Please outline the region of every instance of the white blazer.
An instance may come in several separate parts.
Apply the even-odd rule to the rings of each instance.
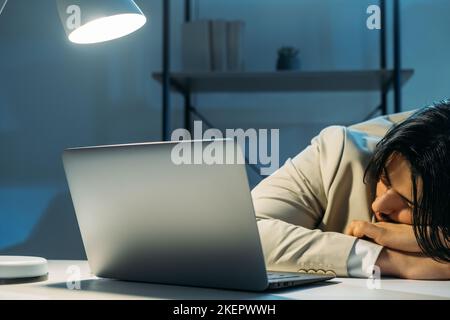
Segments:
[[[352,220],[361,220],[372,221],[373,214],[371,207],[375,194],[375,185],[365,185],[363,179],[365,170],[376,144],[394,124],[406,119],[412,112],[406,112],[382,117],[348,127],[338,126],[327,127],[316,136],[305,150],[292,159],[288,159],[282,167],[258,184],[252,191],[253,200],[266,263],[269,269],[282,271],[333,272],[338,276],[348,276],[348,259],[356,238],[342,234]]]

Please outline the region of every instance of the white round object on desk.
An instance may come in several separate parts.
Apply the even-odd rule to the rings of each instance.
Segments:
[[[0,256],[0,280],[10,279],[14,279],[31,278],[44,276],[48,274],[48,264],[46,259],[38,257],[16,256]]]

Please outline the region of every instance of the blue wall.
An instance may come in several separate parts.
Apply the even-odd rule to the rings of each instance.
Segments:
[[[138,4],[149,19],[145,27],[132,35],[109,43],[87,46],[74,45],[67,41],[58,17],[54,0],[10,0],[0,20],[0,251],[13,253],[40,254],[50,258],[73,258],[84,257],[59,155],[64,148],[74,146],[159,140],[161,128],[161,88],[151,77],[151,72],[161,70],[161,0],[136,0]],[[378,32],[365,28],[367,6],[377,1],[363,0],[196,0],[194,4],[194,18],[242,19],[246,22],[245,45],[246,70],[274,70],[277,48],[286,44],[299,47],[304,70],[374,68],[378,66]],[[250,127],[263,128],[281,128],[280,161],[298,153],[321,128],[330,124],[348,124],[360,121],[378,102],[380,96],[376,93],[362,93],[244,94],[219,94],[194,97],[195,104],[220,128]],[[415,75],[404,89],[404,109],[411,109],[447,97],[450,80],[448,57],[450,23],[446,14],[450,11],[450,2],[442,0],[402,0],[402,30],[403,66],[416,69]],[[181,1],[172,1],[172,61],[174,69],[180,69],[180,24],[183,18]],[[181,124],[181,98],[173,94],[175,127]],[[257,182],[256,177],[249,173],[252,184]]]

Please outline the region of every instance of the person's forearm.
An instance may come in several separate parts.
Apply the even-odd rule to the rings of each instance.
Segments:
[[[347,263],[350,252],[356,239],[339,233],[331,232],[323,232],[320,230],[310,230],[306,228],[290,224],[276,219],[258,219],[258,227],[265,259],[268,269],[274,271],[287,271],[298,272],[302,270],[310,271],[317,270],[330,271],[334,273],[338,276],[344,277],[348,277],[348,267]]]
[[[380,269],[382,275],[393,276],[403,278],[421,280],[446,280],[450,279],[450,263],[440,263],[432,259],[419,254],[401,252],[387,248],[385,248],[381,251],[376,263],[376,264]]]
[[[405,278],[404,273],[404,268],[403,264],[405,259],[396,251],[392,250],[388,248],[383,248],[380,253],[376,262],[376,264],[380,269],[381,274],[387,276],[392,276],[396,277]]]

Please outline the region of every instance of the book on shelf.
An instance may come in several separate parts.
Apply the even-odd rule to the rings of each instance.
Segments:
[[[192,72],[207,72],[211,70],[210,36],[210,20],[196,20],[182,24],[182,44],[181,48],[182,54],[182,66],[185,71]]]
[[[244,69],[243,48],[244,21],[228,21],[219,19],[217,20],[196,20],[184,23],[182,26],[182,67],[185,72],[212,72],[241,71]]]
[[[227,70],[227,22],[224,20],[211,20],[210,28],[211,34],[211,45],[212,71],[222,71],[222,72]]]
[[[244,67],[244,55],[243,51],[244,47],[243,45],[244,25],[244,21],[229,21],[227,24],[227,46],[228,50],[227,55],[227,71],[243,71]]]

